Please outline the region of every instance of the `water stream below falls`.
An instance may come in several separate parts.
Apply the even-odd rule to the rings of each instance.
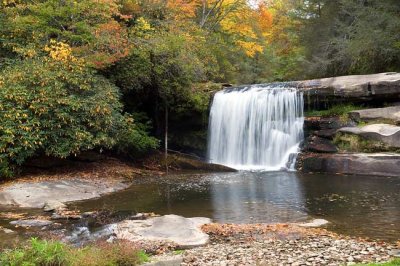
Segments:
[[[303,126],[304,122],[303,111],[303,95],[294,88],[270,85],[265,86],[254,86],[232,89],[228,89],[218,92],[214,97],[210,114],[208,152],[209,162],[225,165],[240,170],[270,170],[293,169],[299,145],[303,138]]]

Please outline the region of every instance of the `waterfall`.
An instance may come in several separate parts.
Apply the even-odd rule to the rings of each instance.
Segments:
[[[300,143],[303,138],[303,125],[304,121],[303,112],[303,95],[294,88],[271,85],[254,85],[249,87],[233,89],[228,89],[218,92],[214,97],[210,113],[208,148],[208,158],[210,162],[225,165],[240,170],[263,170],[272,171],[284,169],[293,170]]]

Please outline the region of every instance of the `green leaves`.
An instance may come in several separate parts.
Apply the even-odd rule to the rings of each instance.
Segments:
[[[67,65],[63,62],[53,60],[46,58],[25,60],[7,68],[1,72],[0,109],[0,159],[2,168],[1,172],[8,175],[16,165],[20,165],[28,158],[36,154],[40,153],[63,158],[98,146],[111,147],[117,140],[113,138],[123,122],[117,88],[104,78],[97,75],[92,71],[74,63]]]

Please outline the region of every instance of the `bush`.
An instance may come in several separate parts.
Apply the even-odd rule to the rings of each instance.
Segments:
[[[114,244],[104,243],[100,243],[82,248],[74,248],[57,241],[51,241],[39,240],[33,237],[27,245],[10,250],[7,250],[0,254],[0,265],[5,266],[17,266],[21,265],[28,266],[112,266],[133,266],[148,261],[148,255],[142,251],[137,250],[131,243],[125,242],[119,242]]]
[[[72,56],[68,57],[68,46],[58,45],[66,51],[67,56],[57,50],[58,54],[53,58],[48,57],[44,58],[28,59],[5,68],[0,74],[0,176],[11,176],[18,165],[22,165],[27,158],[39,154],[63,158],[80,152],[98,147],[110,148],[118,142],[118,138],[132,149],[136,148],[141,151],[155,146],[155,140],[147,137],[146,132],[128,122],[121,113],[122,106],[119,100],[119,93],[117,88],[105,78],[98,75],[92,70],[86,67]]]
[[[67,253],[66,246],[60,242],[44,241],[39,240],[35,238],[32,238],[29,244],[23,247],[17,248],[13,250],[6,251],[0,254],[0,265],[9,266],[16,266],[20,265],[29,266],[39,266],[62,265],[67,265]]]
[[[123,124],[117,135],[118,142],[115,146],[116,151],[121,154],[123,154],[132,158],[137,158],[146,154],[150,150],[158,148],[159,144],[159,140],[153,137],[148,136],[147,131],[149,127],[145,124],[138,122],[134,123],[134,119],[130,115],[125,115],[125,119]]]

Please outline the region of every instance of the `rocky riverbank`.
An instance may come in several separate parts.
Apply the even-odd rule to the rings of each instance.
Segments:
[[[169,256],[163,255],[153,257],[152,261],[172,261],[176,265],[284,265],[351,265],[357,263],[384,262],[389,261],[400,253],[395,244],[389,244],[382,242],[369,242],[364,240],[340,236],[323,229],[304,228],[297,225],[286,224],[268,225],[239,225],[217,224],[209,224],[202,227],[210,237],[210,243],[206,246],[184,251],[177,259],[176,253]]]

